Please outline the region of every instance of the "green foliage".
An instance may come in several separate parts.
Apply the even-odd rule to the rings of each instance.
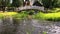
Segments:
[[[60,7],[60,0],[56,0],[59,1],[57,3],[57,7]]]
[[[56,6],[57,4],[57,0],[42,0],[43,6],[46,8],[51,8]]]
[[[32,18],[39,19],[40,19],[52,21],[60,21],[60,14],[59,16],[60,12],[54,13],[43,13],[41,12],[39,13],[33,16],[35,17]],[[58,15],[58,16],[57,17],[57,15]]]
[[[19,19],[23,19],[27,18],[27,13],[26,12],[22,12],[20,13],[19,13],[13,16],[14,18]]]
[[[22,2],[19,0],[13,0],[12,5],[14,7],[18,7],[22,5]]]
[[[55,0],[52,0],[52,5],[53,7],[57,7],[57,2],[59,1]]]
[[[11,6],[10,5],[10,0],[0,0],[0,7],[3,11],[4,12],[5,11],[5,7]]]
[[[6,1],[2,0],[0,1],[0,5],[7,7],[5,6],[9,6],[10,2],[10,0],[4,0]]]
[[[50,13],[53,13],[60,12],[60,8],[54,8],[50,10],[46,10]]]
[[[53,0],[42,0],[42,2],[44,6],[44,7],[49,8],[52,4],[51,5],[52,1]]]
[[[52,21],[60,21],[60,14],[59,16],[60,12],[47,13],[39,12],[39,13],[32,15],[33,19],[39,19]],[[0,18],[6,17],[7,15],[7,17],[10,16],[17,19],[26,19],[28,16],[29,12],[25,11],[23,11],[19,13],[14,12],[10,12],[0,13]],[[59,11],[58,8],[55,8],[54,10],[50,10],[52,11]],[[35,12],[33,11],[31,10],[31,12]],[[57,10],[55,10],[55,9],[56,9]]]
[[[6,0],[6,5],[7,7],[10,6],[10,0]]]
[[[5,15],[0,14],[0,18],[1,20],[4,16]]]
[[[43,32],[43,34],[48,34],[45,32]]]
[[[34,19],[43,19],[41,18],[45,15],[41,12],[39,13],[38,13],[34,15],[33,16]]]

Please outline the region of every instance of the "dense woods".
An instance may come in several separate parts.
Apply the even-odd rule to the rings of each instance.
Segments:
[[[10,6],[18,7],[22,5],[24,1],[25,0],[12,0],[12,4],[11,2],[10,4],[11,1],[9,0],[0,0],[0,7],[2,5],[8,7],[8,6],[12,7]],[[42,3],[44,7],[48,8],[51,7],[56,7],[60,6],[60,0],[36,0],[40,2],[38,3]]]

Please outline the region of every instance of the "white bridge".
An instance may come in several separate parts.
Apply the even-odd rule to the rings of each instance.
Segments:
[[[25,7],[20,7],[16,8],[16,11],[20,11],[27,10],[32,10],[30,9],[35,10],[45,11],[44,8],[45,7],[35,6],[23,6]]]

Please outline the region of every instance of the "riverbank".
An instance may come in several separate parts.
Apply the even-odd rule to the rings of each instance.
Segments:
[[[60,17],[59,13],[60,15],[60,12],[54,13],[44,13],[40,12],[36,14],[32,15],[28,15],[28,13],[24,12],[19,13],[15,12],[3,12],[5,13],[0,13],[0,19],[1,17],[0,22],[0,33],[3,34],[60,34],[60,22],[55,22],[54,20],[50,21],[48,21],[46,20],[52,18],[53,19],[54,17],[54,19],[59,18],[60,18]],[[58,14],[59,16],[57,16]],[[57,18],[55,18],[55,17],[56,17]]]
[[[36,14],[29,16],[28,13],[20,12],[22,13],[12,12],[0,12],[0,18],[6,17],[10,17],[8,16],[15,18],[23,19],[28,18],[36,19],[40,19],[52,21],[60,21],[60,14],[59,16],[60,12],[50,13],[46,13],[40,12]]]

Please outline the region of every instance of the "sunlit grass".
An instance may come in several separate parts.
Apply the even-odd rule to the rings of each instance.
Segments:
[[[0,15],[5,15],[3,16],[7,15],[11,16],[19,13],[15,12],[0,12]]]
[[[0,18],[8,17],[12,17],[14,15],[19,14],[16,12],[0,12]]]
[[[53,20],[60,20],[60,12],[54,13],[43,13],[41,12],[37,14],[33,17],[39,19],[45,19],[48,20],[46,19]]]
[[[59,21],[60,21],[60,12],[47,13],[40,12],[32,16],[34,19],[38,19],[49,20],[54,21],[52,20]],[[19,19],[23,19],[28,17],[28,12],[24,11],[19,13],[15,12],[0,12],[0,18],[7,17],[5,16],[10,17],[11,17]]]
[[[4,12],[3,15],[6,16],[4,15],[8,16],[12,16],[18,14],[17,12]]]
[[[23,13],[19,13],[15,15],[14,14],[14,18],[19,19],[23,19],[27,17],[27,14]]]
[[[21,13],[15,12],[0,12],[0,18],[7,17],[11,17],[15,18],[20,19],[26,18],[27,14],[26,12],[19,12]]]

